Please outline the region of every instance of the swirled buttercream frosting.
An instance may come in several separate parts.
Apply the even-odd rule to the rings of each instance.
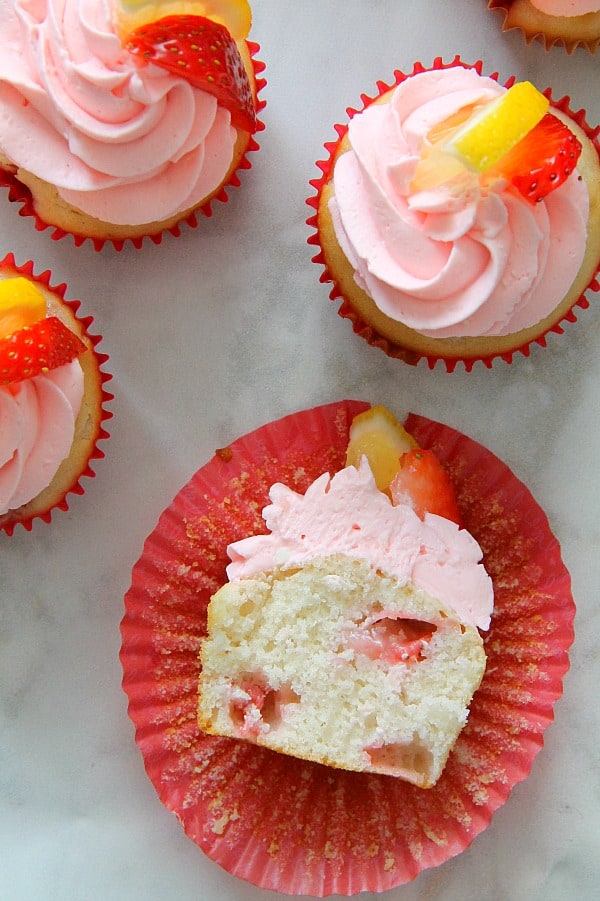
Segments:
[[[69,455],[74,436],[75,424],[84,393],[84,377],[79,361],[76,359],[44,374],[0,387],[0,516],[29,502],[51,483],[62,461]]]
[[[430,136],[440,124],[466,108],[478,108],[499,96],[505,89],[494,80],[459,66],[419,73],[398,84],[388,102],[373,103],[351,119],[348,131],[349,150],[340,154],[335,163],[330,210],[338,243],[354,268],[356,281],[385,315],[425,335],[438,338],[504,335],[532,326],[549,314],[567,293],[581,265],[585,249],[589,202],[587,187],[576,172],[541,201],[533,205],[503,179],[487,184],[478,173],[464,169],[459,178],[427,188],[419,187],[414,174],[423,155],[431,145]]]
[[[123,46],[115,30],[110,0],[0,0],[0,149],[11,163],[56,186],[61,199],[92,217],[118,225],[137,225],[166,219],[195,206],[218,187],[231,165],[236,134],[228,111],[217,104],[217,99],[156,65],[139,63]]]

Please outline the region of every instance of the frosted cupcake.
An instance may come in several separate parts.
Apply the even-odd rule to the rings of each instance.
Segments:
[[[330,158],[319,164],[324,176],[313,182],[318,194],[307,202],[317,210],[308,222],[317,229],[309,241],[322,249],[315,259],[326,267],[321,280],[335,283],[331,297],[342,297],[341,314],[353,320],[355,331],[393,355],[412,363],[425,356],[432,364],[442,357],[449,369],[462,359],[469,369],[476,359],[512,358],[513,351],[526,349],[571,314],[588,286],[597,287],[594,279],[600,260],[600,165],[598,149],[581,114],[571,117],[566,100],[554,103],[530,85],[508,88],[481,74],[481,65],[467,67],[457,59],[447,66],[438,59],[430,71],[417,64],[410,76],[395,72],[396,88],[380,85],[381,95],[352,116],[348,126],[338,127],[339,141],[326,145]]]
[[[501,10],[504,15],[503,30],[518,29],[522,31],[528,44],[536,38],[542,41],[547,50],[555,44],[562,44],[570,54],[578,46],[585,47],[591,54],[595,52],[600,42],[600,3],[596,0],[490,0],[488,8]]]
[[[248,166],[246,151],[258,148],[253,136],[259,127],[257,94],[262,82],[255,77],[261,66],[252,62],[257,47],[246,40],[252,16],[245,0],[192,0],[188,2],[135,0],[0,0],[0,164],[11,199],[24,201],[23,212],[37,216],[39,227],[55,226],[55,236],[70,232],[80,241],[89,236],[99,246],[108,239],[119,245],[127,238],[139,244],[145,235],[158,241],[163,230],[176,230],[180,220],[195,222],[194,211],[210,214],[212,198],[226,200],[225,185],[239,183],[235,170]]]
[[[492,583],[481,562],[482,552],[474,538],[462,527],[452,484],[434,452],[421,448],[386,408],[376,407],[357,417],[352,424],[346,466],[332,476],[325,472],[301,495],[280,482],[270,488],[270,503],[262,513],[270,533],[251,536],[229,545],[228,583],[213,596],[208,611],[208,634],[201,651],[199,725],[207,732],[248,741],[300,758],[351,771],[387,774],[427,789],[435,786],[467,718],[469,705],[485,671],[485,654],[479,629],[489,629],[493,598]]]
[[[66,495],[70,492],[83,493],[80,477],[94,475],[89,461],[103,456],[96,443],[107,435],[101,424],[110,416],[103,406],[110,396],[102,387],[110,377],[100,369],[107,357],[95,350],[100,339],[87,332],[92,318],[77,318],[78,302],[64,300],[65,286],[51,287],[48,272],[35,278],[32,263],[18,267],[10,254],[0,264],[0,530],[11,535],[19,522],[29,531],[34,518],[40,517],[48,523],[54,508],[67,509]]]
[[[227,588],[228,546],[248,576],[231,580],[268,593],[275,582],[290,578],[288,602],[304,580],[324,591],[307,602],[322,605],[323,631],[329,633],[341,607],[363,604],[362,585],[386,591],[381,610],[345,631],[346,649],[339,666],[367,673],[396,659],[399,674],[425,667],[435,641],[447,647],[440,618],[427,621],[396,617],[387,602],[402,596],[403,613],[410,594],[372,570],[367,559],[348,561],[347,547],[369,550],[350,527],[325,536],[326,503],[339,510],[340,491],[350,506],[355,503],[354,481],[360,483],[360,497],[386,511],[386,529],[391,506],[363,471],[352,472],[348,438],[356,446],[356,423],[374,424],[367,403],[345,400],[292,414],[236,439],[202,466],[163,513],[134,568],[121,626],[123,683],[145,768],[160,799],[203,852],[229,872],[264,889],[307,896],[345,895],[390,890],[460,853],[484,830],[515,784],[527,776],[559,697],[573,634],[574,611],[569,576],[546,518],[524,485],[488,450],[448,427],[411,414],[403,424],[422,452],[421,466],[434,455],[453,491],[454,505],[445,487],[432,493],[445,504],[423,520],[416,530],[445,522],[444,534],[423,556],[407,536],[403,563],[415,552],[413,575],[421,580],[448,546],[471,546],[465,568],[438,567],[437,586],[420,584],[433,597],[442,586],[463,600],[479,598],[483,604],[460,604],[458,617],[480,662],[481,638],[488,665],[470,704],[468,717],[434,786],[422,788],[431,760],[416,735],[412,749],[386,745],[384,729],[368,738],[369,756],[378,772],[321,764],[240,739],[239,730],[251,737],[294,712],[303,688],[284,679],[276,690],[252,664],[234,698],[213,706],[232,712],[239,731],[236,738],[206,733],[198,724],[198,688],[208,631],[247,629],[260,618],[260,607],[250,600],[223,621],[211,608],[211,598]],[[290,609],[280,611],[279,644],[289,641],[290,655],[281,665],[297,667],[300,676],[307,679],[316,661],[300,666],[303,637]],[[372,441],[368,427],[360,439],[378,447],[377,475],[398,466],[397,442]],[[466,571],[481,585],[480,555],[495,592],[490,624],[490,591],[464,590]],[[278,579],[255,579],[249,569],[258,561],[266,572],[275,549]],[[309,559],[319,544],[319,531],[336,560]],[[369,697],[361,729],[373,729],[376,720]],[[399,474],[392,489],[397,502],[408,502]],[[419,518],[433,500],[422,494],[413,511]],[[446,706],[439,698],[430,707],[439,724]],[[284,571],[289,550],[306,558]],[[375,518],[371,546],[385,544]],[[452,681],[467,664],[454,656]],[[260,513],[267,504],[268,515],[270,535]],[[347,577],[358,587],[344,596]],[[235,654],[249,653],[251,648],[241,644]],[[462,530],[449,520],[457,514]],[[435,660],[445,669],[441,650]],[[457,611],[447,617],[455,627]],[[326,609],[334,595],[337,607]]]

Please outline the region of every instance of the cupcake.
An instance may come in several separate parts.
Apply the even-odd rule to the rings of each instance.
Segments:
[[[108,436],[101,424],[110,416],[103,406],[111,396],[104,390],[104,383],[111,377],[100,369],[107,357],[95,350],[100,338],[89,334],[88,328],[93,319],[76,317],[80,302],[65,300],[65,285],[51,286],[49,272],[34,276],[32,263],[18,266],[11,254],[0,263],[0,529],[10,536],[19,522],[29,531],[36,516],[49,523],[54,508],[68,509],[66,495],[71,492],[82,494],[81,477],[94,475],[89,461],[104,456],[97,446],[99,440]]]
[[[458,525],[459,516],[451,484],[433,451],[415,447],[413,439],[384,407],[360,414],[352,423],[347,459],[354,461],[333,475],[322,473],[302,495],[278,482],[269,491],[271,503],[262,513],[269,533],[249,537],[229,545],[228,583],[212,597],[208,610],[208,636],[202,644],[199,710],[199,727],[212,734],[229,736],[332,767],[394,776],[426,789],[436,784],[468,715],[468,707],[485,671],[485,654],[479,629],[489,629],[494,589],[481,563],[482,551],[472,536]],[[393,459],[387,460],[391,441]]]
[[[398,441],[399,429],[362,401],[341,401],[294,414],[264,426],[218,450],[166,508],[133,570],[121,626],[123,682],[146,770],[160,798],[202,850],[228,872],[261,888],[307,896],[385,891],[460,853],[485,829],[514,786],[528,775],[561,692],[573,635],[574,610],[569,577],[547,519],[524,485],[490,451],[446,426],[411,413],[403,424],[417,446]],[[257,616],[253,566],[259,561],[261,572],[279,574],[259,579],[271,613],[276,580],[282,581],[287,604],[318,584],[322,595],[311,600],[318,605],[335,599],[335,613],[321,608],[323,630],[330,631],[338,610],[346,620],[342,583],[350,581],[357,609],[364,603],[363,588],[386,591],[379,611],[363,620],[359,614],[345,633],[346,656],[366,675],[379,663],[389,673],[392,659],[400,660],[399,672],[449,671],[443,653],[458,636],[455,624],[461,622],[467,636],[449,681],[462,685],[462,676],[486,657],[485,671],[466,712],[461,703],[461,727],[436,784],[423,788],[433,749],[420,726],[409,754],[387,746],[385,728],[369,745],[369,755],[378,772],[353,769],[337,755],[323,766],[296,745],[291,753],[273,750],[252,739],[295,713],[303,691],[290,678],[290,667],[318,671],[316,659],[304,666],[304,642],[292,608],[276,638],[290,647],[286,674],[276,690],[256,663],[257,647],[235,696],[209,705],[211,719],[221,709],[234,714],[237,737],[210,733],[198,723],[199,697],[206,676],[215,685],[214,652],[206,646],[225,630],[248,628]],[[344,528],[325,542],[332,554],[326,564],[319,551],[318,522],[331,490],[343,489],[347,475],[360,482],[362,497],[394,511],[380,489],[386,485],[396,507],[412,505],[418,523],[405,511],[417,531],[440,527],[443,534],[413,567],[413,582],[436,572],[435,554],[457,541],[471,550],[463,570],[448,564],[416,592],[372,568],[367,557],[349,559]],[[286,533],[286,547],[273,537],[291,516],[299,528],[307,496],[319,512],[310,518],[310,529]],[[236,596],[243,582],[252,592],[227,620],[228,604],[212,606],[221,591]],[[459,704],[437,698],[430,711],[446,711],[455,730]],[[365,699],[361,729],[370,729],[376,716]],[[368,458],[379,489],[359,462],[369,444]],[[475,577],[468,591],[452,591],[452,584],[465,586],[465,572]],[[443,604],[428,605],[443,587],[449,591]],[[432,514],[430,485],[443,504]],[[274,491],[268,529],[261,512],[270,500]],[[328,672],[327,688],[340,699],[337,683]],[[417,491],[414,467],[428,473]],[[442,686],[434,678],[426,693],[431,699]],[[398,471],[399,448],[411,464]],[[264,640],[261,653],[271,655],[274,647]],[[224,637],[225,647],[234,648],[235,636]],[[486,572],[494,587],[492,610]],[[344,702],[352,707],[354,695],[350,689]],[[295,567],[292,555],[305,554]]]
[[[429,71],[417,64],[409,76],[396,71],[394,88],[379,83],[380,95],[352,115],[348,126],[337,126],[339,140],[326,146],[330,158],[319,165],[324,175],[311,183],[318,193],[307,202],[317,211],[307,222],[317,231],[308,240],[321,248],[314,260],[326,268],[320,280],[333,282],[332,298],[342,297],[341,315],[352,319],[355,331],[390,354],[412,363],[425,356],[431,365],[441,358],[450,370],[461,359],[469,370],[477,359],[490,363],[498,355],[510,360],[517,349],[527,354],[531,342],[544,343],[548,330],[562,330],[561,320],[574,318],[573,306],[586,306],[585,289],[598,287],[595,277],[600,262],[600,164],[597,135],[589,130],[582,113],[571,115],[567,99],[555,102],[526,82],[504,86],[481,74],[481,64],[466,66],[458,58],[446,65],[439,59]]]
[[[594,54],[600,43],[600,3],[596,0],[490,0],[488,8],[501,10],[504,15],[503,31],[515,28],[521,30],[528,44],[536,38],[542,41],[548,50],[555,44],[563,45],[570,54],[579,45]]]
[[[59,3],[54,0],[0,0],[3,25],[0,37],[0,170],[11,200],[23,201],[22,213],[36,216],[38,229],[53,225],[55,237],[74,234],[77,244],[90,237],[98,248],[110,240],[119,249],[127,238],[139,247],[146,235],[158,243],[163,230],[178,234],[178,223],[185,220],[194,225],[197,210],[210,216],[212,199],[227,200],[225,186],[240,184],[235,170],[250,167],[245,153],[258,147],[252,135],[259,129],[257,92],[264,82],[255,75],[264,67],[252,59],[258,47],[246,40],[252,16],[245,0],[207,0],[203,2],[136,0],[69,0]]]

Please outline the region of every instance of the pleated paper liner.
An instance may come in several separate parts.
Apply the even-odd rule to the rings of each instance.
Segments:
[[[598,275],[600,271],[600,258],[588,285],[566,313],[535,337],[506,351],[500,351],[484,355],[460,356],[422,353],[412,348],[404,346],[377,332],[374,326],[364,321],[345,296],[341,286],[327,264],[321,243],[317,214],[321,192],[331,177],[337,152],[348,131],[348,123],[334,125],[337,139],[324,145],[328,157],[316,163],[322,175],[309,181],[316,193],[307,199],[307,203],[315,212],[306,221],[312,232],[307,241],[319,250],[311,261],[323,267],[319,282],[333,284],[329,296],[331,300],[339,302],[338,313],[341,317],[350,320],[354,332],[372,346],[380,348],[386,355],[415,366],[424,359],[431,370],[438,364],[443,365],[449,373],[459,365],[463,365],[469,372],[477,362],[491,368],[494,362],[501,359],[510,365],[517,353],[529,357],[533,344],[545,347],[549,333],[563,334],[565,324],[577,321],[576,308],[586,309],[590,306],[585,292],[600,290]],[[347,108],[349,120],[368,107],[380,97],[414,75],[426,71],[451,68],[458,66],[476,71],[479,75],[483,75],[483,61],[478,61],[472,65],[464,62],[457,54],[452,61],[445,64],[440,56],[436,58],[431,67],[426,67],[417,61],[409,73],[395,70],[392,83],[378,82],[375,96],[361,95],[362,108],[358,109]],[[566,96],[557,100],[552,97],[552,92],[550,88],[543,91],[553,106],[574,120],[587,135],[600,156],[600,125],[593,129],[587,122],[584,110],[575,111],[570,108],[570,98]],[[509,88],[514,82],[516,77],[512,76],[502,84]],[[487,76],[499,82],[499,75],[495,72]]]
[[[442,777],[433,789],[423,790],[391,777],[340,771],[288,757],[244,742],[202,734],[196,721],[200,642],[206,631],[206,611],[210,596],[226,581],[227,543],[265,529],[261,514],[272,482],[281,481],[302,493],[322,471],[336,472],[343,465],[351,419],[369,405],[345,400],[292,415],[256,430],[221,450],[193,476],[162,515],[133,571],[121,627],[123,680],[136,737],[149,776],[162,802],[175,813],[189,837],[212,859],[234,875],[260,887],[285,893],[319,896],[385,890],[412,880],[423,869],[439,865],[463,851],[488,824],[515,784],[526,777],[540,748],[566,673],[574,613],[568,573],[546,517],[524,485],[488,450],[442,424],[411,415],[406,424],[423,447],[433,447],[447,466],[455,484],[465,524],[481,543],[497,597],[491,629],[485,640],[489,666],[472,704],[468,725],[458,739]]]
[[[488,5],[489,10],[499,10],[503,17],[502,31],[517,30],[521,32],[527,44],[539,39],[547,51],[556,45],[565,49],[570,55],[579,47],[593,55],[600,44],[600,11],[573,17],[550,16],[533,7],[529,0],[489,0]]]
[[[16,275],[23,275],[54,294],[61,304],[68,307],[76,321],[82,329],[82,337],[88,348],[86,352],[92,354],[92,362],[86,363],[86,380],[94,383],[94,392],[98,397],[99,408],[96,415],[93,434],[86,437],[89,447],[89,453],[86,459],[82,461],[78,468],[73,468],[70,481],[62,495],[46,509],[33,514],[28,513],[29,504],[0,516],[0,531],[11,537],[18,525],[23,526],[26,531],[31,531],[33,523],[37,518],[49,524],[55,510],[69,510],[69,494],[82,495],[85,490],[82,482],[83,478],[95,477],[95,472],[92,466],[93,461],[104,458],[105,454],[98,444],[110,436],[103,425],[114,415],[107,409],[107,405],[114,397],[106,388],[106,383],[113,377],[103,368],[109,359],[108,355],[97,350],[102,338],[90,331],[94,317],[80,315],[81,300],[66,299],[67,285],[63,283],[58,285],[52,284],[52,273],[48,270],[36,275],[34,271],[34,263],[29,261],[22,265],[17,264],[13,254],[9,253],[0,262],[0,271]]]
[[[65,230],[43,220],[36,211],[30,190],[9,170],[0,168],[0,187],[8,188],[8,201],[22,204],[18,215],[25,217],[33,217],[37,231],[52,229],[51,236],[52,240],[60,240],[68,235],[72,237],[76,246],[80,246],[87,241],[91,241],[96,251],[100,251],[107,243],[119,252],[129,243],[139,250],[147,239],[156,245],[162,244],[163,234],[168,233],[178,238],[181,234],[181,226],[186,225],[195,229],[199,223],[198,216],[211,217],[213,213],[213,202],[225,203],[229,200],[228,189],[242,185],[239,176],[240,171],[252,168],[252,164],[248,157],[249,153],[259,150],[260,146],[254,136],[250,136],[248,145],[237,167],[215,195],[177,223],[169,227],[147,235],[117,239],[95,237]],[[257,59],[256,54],[261,50],[258,43],[247,41],[255,76],[257,99],[257,114],[266,107],[266,101],[258,96],[267,83],[265,77],[258,77],[265,69],[265,64]],[[257,123],[257,133],[265,129],[264,123],[259,119]]]

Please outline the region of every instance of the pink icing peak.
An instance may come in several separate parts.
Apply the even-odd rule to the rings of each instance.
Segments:
[[[332,476],[325,472],[301,495],[278,482],[270,490],[271,504],[264,509],[263,517],[271,534],[251,536],[227,547],[231,562],[227,568],[228,579],[233,580],[251,577],[280,565],[292,567],[319,557],[340,554],[360,559],[398,579],[401,584],[410,583],[439,600],[463,622],[484,629],[489,627],[493,603],[492,583],[481,562],[482,552],[474,538],[465,530],[438,515],[426,514],[424,521],[420,520],[411,508],[403,505],[393,506],[388,497],[378,490],[367,462],[364,458],[359,469],[347,467]]]

